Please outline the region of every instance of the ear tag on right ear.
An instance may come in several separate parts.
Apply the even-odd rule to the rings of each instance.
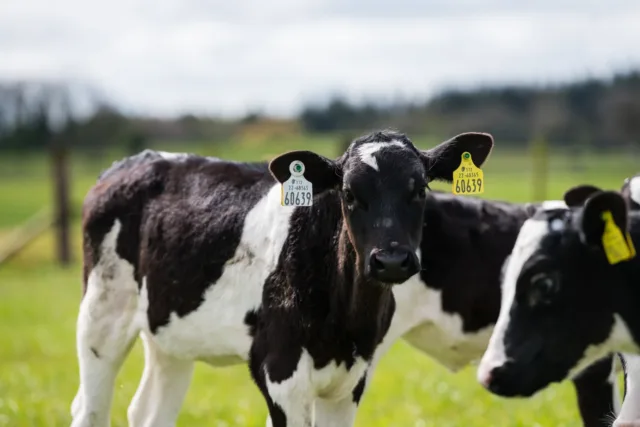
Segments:
[[[455,194],[465,194],[469,195],[474,194],[482,194],[484,191],[484,184],[483,171],[474,164],[470,152],[464,152],[461,157],[461,162],[459,167],[454,171],[453,176],[452,192]]]
[[[289,168],[291,175],[285,182],[281,184],[281,206],[312,206],[313,196],[313,187],[311,182],[304,178],[305,166],[301,161],[295,160],[290,164]]]
[[[625,237],[620,229],[615,223],[610,211],[606,211],[602,213],[602,218],[605,223],[602,239],[603,247],[609,263],[612,265],[632,258],[635,256],[635,249],[629,235]]]

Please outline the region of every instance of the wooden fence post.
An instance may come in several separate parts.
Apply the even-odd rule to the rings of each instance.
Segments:
[[[70,219],[69,180],[68,150],[63,144],[56,141],[51,145],[52,149],[51,155],[54,186],[54,221],[56,233],[56,249],[57,259],[61,266],[68,266],[71,262],[70,227]]]

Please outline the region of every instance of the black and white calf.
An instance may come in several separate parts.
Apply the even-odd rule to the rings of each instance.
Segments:
[[[612,351],[636,352],[640,338],[640,316],[636,308],[640,300],[640,256],[611,265],[606,258],[601,241],[604,229],[603,213],[609,211],[617,227],[624,233],[628,231],[636,247],[640,241],[640,212],[630,211],[627,202],[620,193],[600,190],[594,187],[579,186],[570,190],[564,195],[569,208],[538,212],[523,225],[507,265],[503,285],[504,290],[499,319],[478,370],[478,380],[492,392],[505,396],[528,396],[552,383],[573,375],[587,364]]]
[[[393,290],[396,303],[396,311],[382,345],[376,351],[376,362],[400,336],[418,350],[427,354],[454,372],[480,358],[487,346],[491,332],[499,314],[501,293],[500,284],[501,270],[514,245],[521,226],[537,209],[550,210],[567,205],[562,201],[549,201],[542,204],[517,204],[432,192],[427,195],[421,254],[422,273]],[[607,427],[605,420],[618,406],[617,390],[613,381],[613,358],[608,356],[585,370],[574,382],[577,391],[579,407],[585,427]]]
[[[407,137],[397,132],[378,132],[356,139],[339,159],[331,160],[308,151],[287,153],[266,164],[237,163],[189,155],[171,155],[147,151],[111,166],[88,193],[83,206],[84,292],[76,327],[81,386],[72,405],[73,427],[108,427],[114,378],[138,334],[142,335],[145,351],[145,367],[141,383],[128,410],[130,426],[161,427],[174,425],[190,382],[194,360],[221,366],[248,360],[252,376],[266,399],[272,426],[352,426],[367,370],[395,312],[391,285],[403,282],[420,271],[419,247],[421,243],[427,183],[432,180],[450,180],[466,150],[480,167],[494,146],[490,135],[477,133],[465,133],[428,151],[418,151]],[[304,163],[304,175],[313,185],[313,207],[281,207],[280,183],[289,177],[292,160]]]
[[[640,355],[634,354],[627,353],[623,354],[619,354],[624,370],[624,401],[612,427],[640,427]],[[640,210],[640,173],[626,179],[620,191],[623,196],[627,201],[631,210]]]

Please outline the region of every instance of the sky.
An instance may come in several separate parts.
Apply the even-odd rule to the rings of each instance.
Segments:
[[[640,2],[636,0],[579,1],[457,0],[253,0],[111,0],[102,2],[82,0],[0,0],[0,79],[70,79],[93,85],[124,110],[137,113],[170,116],[189,112],[233,117],[255,110],[282,117],[298,113],[302,106],[341,93],[353,101],[406,99],[423,100],[446,88],[471,88],[481,85],[511,83],[553,83],[592,76],[603,77],[640,66]]]

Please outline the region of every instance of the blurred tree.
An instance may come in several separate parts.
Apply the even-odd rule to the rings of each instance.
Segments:
[[[640,107],[640,71],[617,74],[611,79],[588,79],[571,83],[542,86],[495,86],[463,91],[454,89],[444,91],[423,104],[397,102],[386,106],[370,101],[357,104],[336,95],[325,104],[309,104],[302,109],[299,118],[305,130],[315,133],[358,132],[393,125],[418,133],[427,132],[441,137],[472,129],[491,132],[503,144],[524,145],[542,131],[551,146],[565,146],[581,144],[597,147],[613,147],[624,144],[633,134],[637,134],[637,112]],[[625,94],[624,101],[612,99],[620,97],[620,92]]]
[[[139,131],[137,131],[132,133],[128,140],[127,149],[128,155],[134,155],[144,150],[147,146],[148,141],[145,134]]]
[[[263,118],[263,114],[257,111],[252,111],[245,115],[240,121],[240,123],[245,125],[248,124],[253,124],[257,122],[261,119]]]

